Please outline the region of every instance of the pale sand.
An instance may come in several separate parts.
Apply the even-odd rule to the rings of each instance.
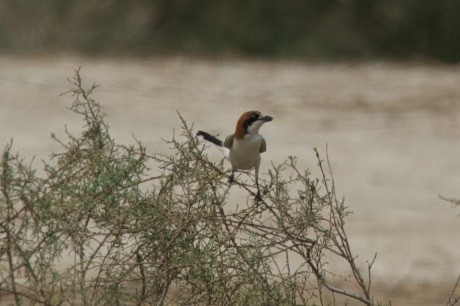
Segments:
[[[298,156],[300,164],[310,168],[314,175],[318,175],[313,147],[324,153],[327,144],[334,172],[338,194],[344,197],[353,213],[348,220],[347,227],[353,248],[363,267],[376,251],[378,255],[373,271],[375,286],[399,287],[441,283],[453,284],[460,273],[460,207],[455,208],[438,198],[438,194],[460,198],[460,66],[429,66],[382,63],[336,64],[305,64],[301,63],[233,60],[203,60],[182,58],[138,60],[105,59],[91,60],[74,57],[42,58],[22,58],[0,57],[0,145],[14,137],[14,148],[27,157],[47,158],[51,151],[60,149],[50,138],[51,131],[62,137],[64,124],[76,132],[81,125],[80,120],[65,108],[70,105],[71,97],[58,95],[70,88],[66,80],[81,65],[84,82],[88,85],[94,82],[101,84],[94,97],[103,104],[114,137],[121,143],[133,143],[132,133],[149,148],[150,152],[167,152],[168,148],[160,138],[171,138],[174,129],[179,132],[180,124],[176,110],[194,127],[225,136],[233,131],[236,119],[243,111],[256,109],[273,116],[275,120],[260,130],[268,142],[268,152],[263,156],[262,173],[270,166],[270,161],[281,162],[289,155]],[[209,154],[214,161],[220,161],[219,151],[210,149]],[[445,303],[445,298],[432,303]]]

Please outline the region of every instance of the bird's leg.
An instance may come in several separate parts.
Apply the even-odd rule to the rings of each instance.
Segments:
[[[235,180],[234,177],[234,170],[232,170],[231,174],[228,179],[228,183],[231,184],[233,184]]]
[[[258,178],[259,167],[260,166],[256,165],[255,172],[255,178],[257,190],[257,196],[256,194],[255,201],[257,205],[258,203],[258,202],[262,201],[262,197],[261,197],[259,185]]]
[[[257,203],[259,202],[262,201],[262,196],[261,198],[260,190],[257,178],[256,177],[257,193],[255,197],[256,204]]]

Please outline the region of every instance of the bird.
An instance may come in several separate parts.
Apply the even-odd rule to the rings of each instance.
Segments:
[[[232,171],[229,180],[230,184],[234,182],[234,173],[238,170],[246,170],[255,169],[255,179],[257,190],[256,201],[262,200],[259,185],[258,178],[261,159],[260,154],[266,152],[267,148],[265,139],[258,133],[262,125],[273,120],[273,117],[265,115],[258,111],[247,111],[240,116],[237,122],[234,134],[227,136],[224,142],[212,135],[201,130],[197,132],[197,136],[201,136],[206,140],[217,146],[223,153],[226,159],[230,161],[232,167]]]

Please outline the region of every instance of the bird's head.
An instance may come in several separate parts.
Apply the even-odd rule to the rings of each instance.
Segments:
[[[257,134],[261,126],[265,123],[273,120],[273,117],[265,115],[258,111],[249,111],[242,114],[239,119],[237,123],[235,134],[235,138],[242,138],[246,135],[252,135]]]

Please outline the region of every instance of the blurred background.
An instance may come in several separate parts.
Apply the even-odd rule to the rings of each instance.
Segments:
[[[112,0],[93,1],[89,0],[2,0],[0,4],[0,51],[13,53],[46,52],[74,52],[86,54],[119,54],[142,55],[163,54],[226,55],[275,57],[305,59],[355,59],[374,57],[405,59],[421,58],[456,63],[460,58],[460,2],[453,0],[432,1],[428,0],[292,0],[285,1],[267,0],[231,0],[222,2],[210,0],[138,0],[134,1]]]
[[[298,156],[300,165],[318,175],[313,148],[317,147],[324,156],[327,145],[335,177],[338,194],[344,197],[352,213],[347,224],[352,246],[363,267],[377,253],[372,282],[377,298],[382,301],[392,300],[394,305],[445,305],[460,272],[460,210],[439,199],[439,195],[460,199],[460,2],[455,0],[291,0],[285,1],[263,0],[137,0],[133,1],[111,0],[0,0],[0,144],[4,145],[14,137],[14,148],[27,158],[37,157],[34,166],[42,168],[41,159],[47,160],[52,152],[61,149],[50,137],[51,131],[64,138],[64,126],[78,133],[82,122],[67,110],[72,97],[59,95],[70,88],[66,79],[81,65],[84,84],[99,83],[95,97],[104,107],[114,138],[121,143],[133,143],[133,134],[152,152],[168,153],[168,146],[163,142],[180,129],[177,110],[196,128],[224,136],[233,132],[235,121],[242,112],[254,108],[276,118],[260,130],[269,144],[261,165],[262,178],[272,162],[280,163],[290,155]],[[247,194],[233,187],[232,196],[245,203]],[[217,162],[221,159],[220,152],[209,148],[210,159]]]

